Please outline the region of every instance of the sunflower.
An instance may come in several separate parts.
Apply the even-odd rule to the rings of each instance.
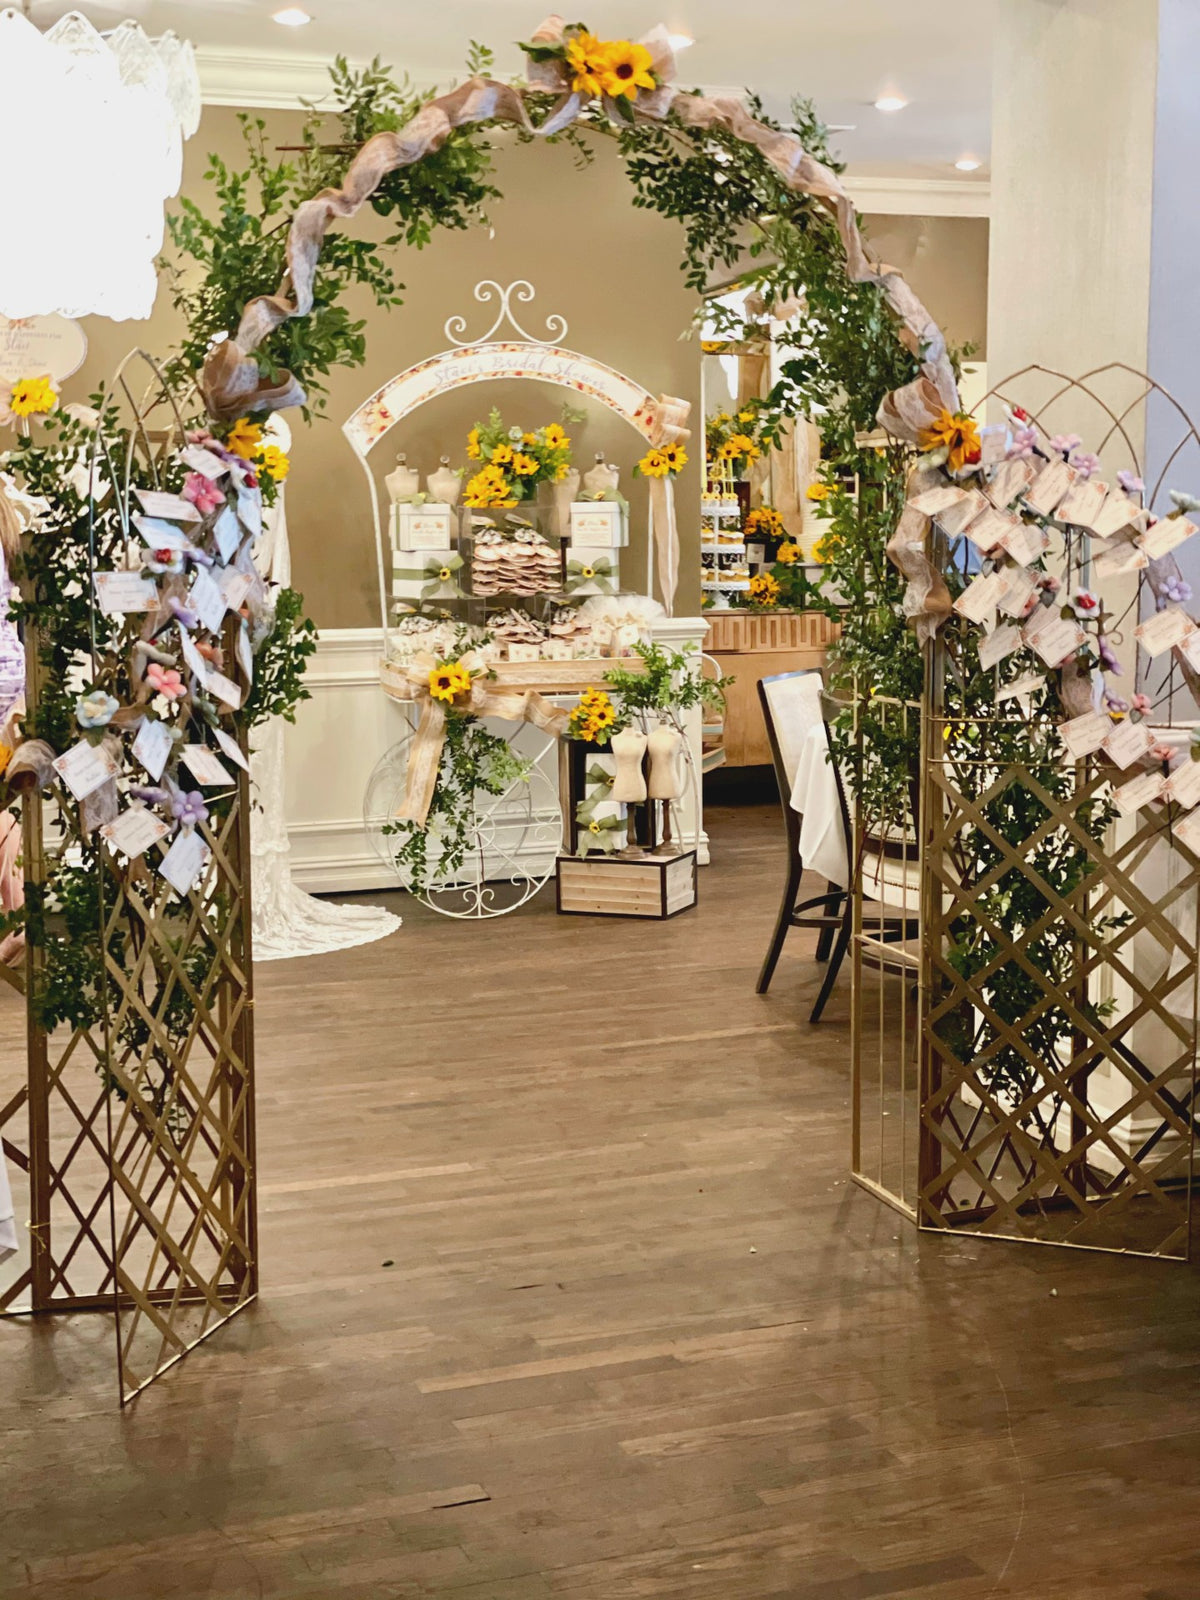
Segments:
[[[55,407],[57,398],[52,382],[48,376],[21,379],[13,384],[8,407],[15,416],[23,417],[51,412]]]
[[[929,426],[919,433],[919,443],[926,451],[947,450],[946,467],[951,474],[959,472],[964,466],[978,463],[981,455],[981,445],[977,425],[969,414],[961,412],[952,413],[943,409]]]
[[[444,566],[439,569],[438,577],[440,581],[444,583],[450,581],[453,575],[451,568]]]
[[[615,720],[615,709],[611,703],[597,706],[591,719],[599,729],[608,728]]]
[[[449,704],[459,695],[469,690],[471,686],[471,678],[469,673],[459,662],[448,662],[432,669],[428,676],[430,696]]]
[[[595,569],[590,565],[583,565],[580,570],[580,575],[585,580],[589,580],[595,577]]]
[[[623,97],[633,101],[640,89],[652,89],[656,87],[656,80],[652,69],[653,59],[648,49],[643,45],[628,41],[613,41],[604,47],[600,84],[604,93],[613,99]]]
[[[502,443],[491,450],[490,463],[495,466],[507,465],[513,461],[514,453],[511,444]]]
[[[521,436],[521,443],[527,447],[532,447],[537,445],[538,441],[537,435],[532,432],[524,432]]]
[[[0,742],[0,776],[3,776],[8,767],[14,753],[13,749]]]
[[[554,474],[554,481],[562,481],[566,479],[570,470],[570,466],[569,462],[564,462],[559,465]]]
[[[779,599],[781,590],[778,581],[769,574],[760,574],[751,578],[749,586],[749,593],[752,600],[763,606],[775,606]]]
[[[569,437],[561,426],[557,424],[551,424],[546,426],[542,432],[543,443],[547,448],[557,449],[569,446],[570,442]]]
[[[285,481],[290,471],[290,458],[277,444],[259,444],[256,453],[257,459],[262,468],[272,480],[278,483]]]
[[[791,542],[785,542],[780,545],[775,558],[778,562],[788,566],[794,564],[801,559],[801,550],[797,545]]]
[[[479,428],[474,426],[468,435],[466,450],[468,457],[473,460],[480,460],[482,452]]]
[[[816,544],[813,550],[813,559],[822,565],[835,558],[842,541],[837,535],[828,534]]]
[[[467,482],[464,494],[464,505],[474,509],[514,506],[517,502],[507,477],[497,468],[484,468]]]
[[[812,502],[821,502],[829,498],[833,491],[830,486],[820,482],[814,482],[809,484],[805,492],[807,499]]]
[[[571,90],[589,97],[597,97],[602,91],[601,75],[607,71],[609,62],[607,47],[593,34],[584,30],[572,36],[567,45],[566,60],[571,76]]]
[[[513,457],[512,466],[518,476],[529,476],[534,474],[538,471],[539,463],[532,457],[521,452],[516,452]]]
[[[247,461],[251,461],[255,456],[262,441],[262,427],[258,424],[252,423],[248,417],[244,416],[235,421],[225,438],[225,447],[232,453]]]
[[[745,522],[745,534],[752,538],[763,537],[774,539],[782,538],[785,532],[782,517],[773,507],[757,507],[748,513]]]
[[[647,477],[662,478],[669,474],[670,469],[665,452],[656,448],[651,448],[641,459],[638,463],[638,470],[640,474]]]
[[[688,464],[688,456],[682,445],[672,444],[663,448],[662,453],[671,472],[678,472]]]

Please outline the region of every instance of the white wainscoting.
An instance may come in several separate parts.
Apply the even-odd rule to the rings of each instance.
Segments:
[[[363,802],[370,776],[381,756],[400,739],[407,724],[404,709],[384,694],[377,679],[382,637],[380,629],[322,630],[305,679],[312,698],[302,704],[286,739],[286,795],[293,878],[299,886],[311,892],[349,892],[397,887],[395,878],[375,854],[363,825]],[[675,648],[703,638],[708,626],[702,618],[669,618],[656,625],[655,636]],[[700,862],[708,861],[707,838],[700,829]],[[699,718],[693,720],[697,763]],[[691,817],[680,818],[691,832]]]

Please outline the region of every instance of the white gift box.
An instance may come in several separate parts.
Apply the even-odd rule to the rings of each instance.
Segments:
[[[576,546],[572,543],[567,550],[567,573],[565,581],[567,596],[572,600],[599,595],[611,595],[620,592],[619,556],[615,548],[600,546]],[[571,570],[571,563],[577,563],[582,567],[594,567],[601,562],[600,573],[603,581],[592,580],[579,582]]]
[[[426,547],[414,550],[396,550],[393,554],[393,572],[392,591],[394,599],[417,603],[422,599],[425,587],[438,579],[439,571],[451,552],[446,548]],[[465,569],[461,568],[453,573],[450,581],[460,587]]]
[[[569,541],[572,554],[576,554],[581,547],[615,549],[628,544],[628,516],[626,507],[615,501],[583,501],[570,503],[570,518]]]
[[[452,548],[453,508],[445,504],[430,502],[419,505],[394,502],[391,509],[392,531],[393,550],[414,553],[425,551],[447,551]]]

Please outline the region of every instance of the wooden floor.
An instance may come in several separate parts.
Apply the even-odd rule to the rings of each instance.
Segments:
[[[259,972],[262,1301],[121,1415],[114,1406],[112,1326],[101,1317],[0,1325],[0,1595],[5,1600],[364,1600],[433,1595],[463,1600],[863,1600],[907,1596],[944,1600],[1196,1600],[1200,1586],[1200,1271],[1005,1243],[923,1237],[847,1181],[847,992],[840,988],[818,1030],[804,1022],[818,978],[806,934],[795,934],[767,1000],[752,993],[775,908],[782,836],[771,811],[721,809],[710,818],[717,864],[702,875],[702,908],[665,926],[555,917],[550,895],[502,925],[464,927],[404,905],[405,928],[382,945],[263,968]],[[0,1018],[11,1042],[19,1014],[6,998]]]

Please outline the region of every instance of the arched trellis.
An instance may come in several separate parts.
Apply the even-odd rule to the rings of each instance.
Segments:
[[[390,611],[385,556],[385,540],[378,488],[369,460],[372,450],[401,422],[431,400],[465,386],[504,380],[522,380],[547,382],[594,399],[627,422],[647,442],[661,436],[664,418],[683,404],[665,397],[655,398],[632,378],[596,359],[561,346],[523,340],[483,342],[446,350],[392,377],[361,404],[342,427],[366,474],[370,493],[375,536],[382,626],[386,638]],[[671,610],[678,556],[671,510],[660,508],[658,521],[667,523],[666,534],[659,547],[659,584],[666,609]],[[647,593],[653,592],[656,522],[652,493],[647,554]],[[671,487],[654,483],[652,489]]]

